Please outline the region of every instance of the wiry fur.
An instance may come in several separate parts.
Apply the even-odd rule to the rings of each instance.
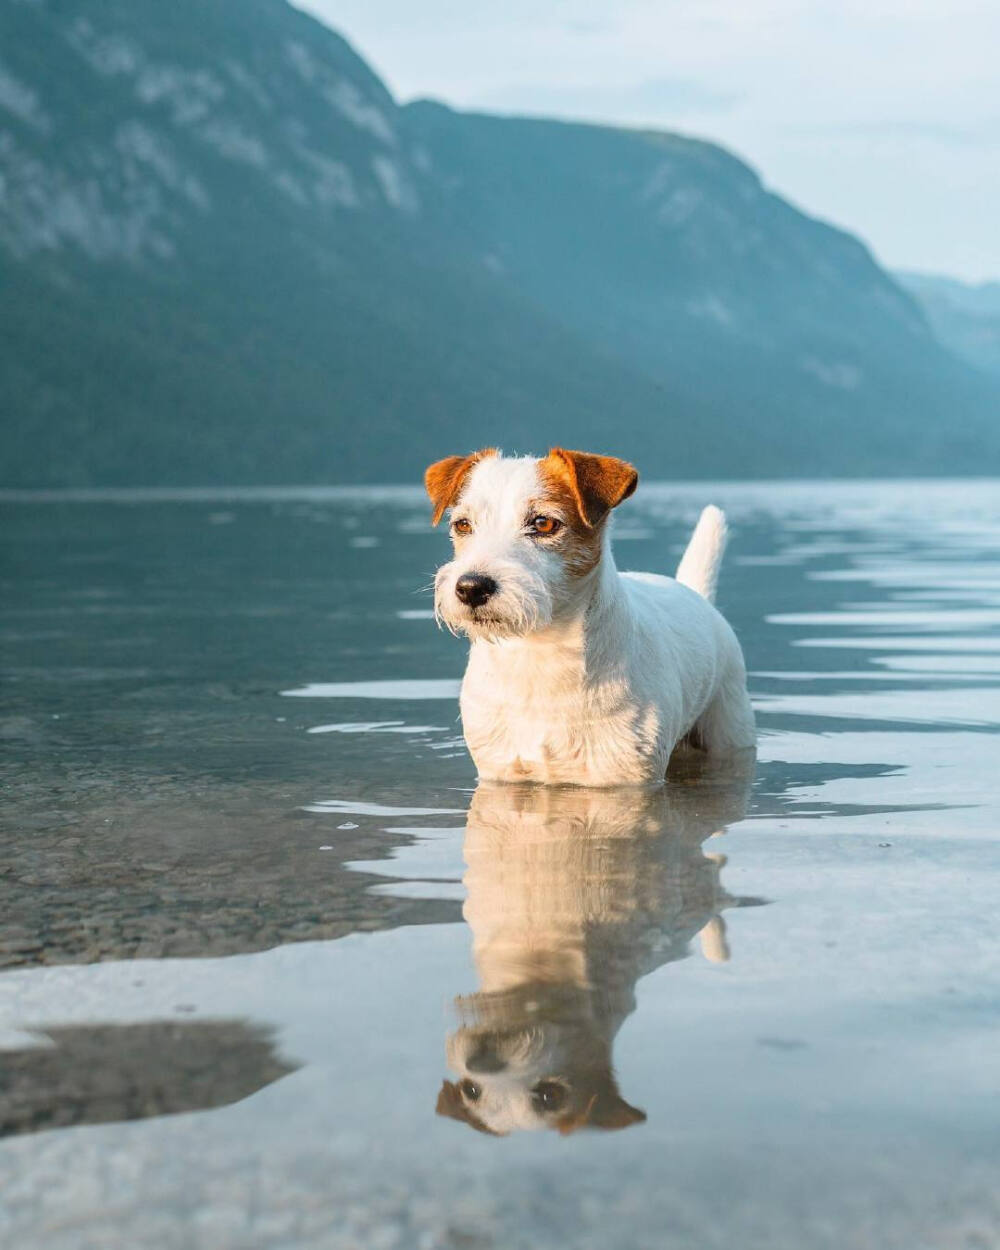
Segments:
[[[730,626],[711,604],[725,540],[725,520],[718,508],[705,509],[675,579],[651,573],[619,573],[613,558],[606,512],[635,488],[635,472],[621,461],[559,450],[544,458],[505,458],[491,451],[443,474],[429,470],[428,481],[456,482],[454,498],[434,498],[436,512],[451,504],[452,518],[470,522],[471,533],[455,537],[455,558],[437,571],[434,606],[440,622],[470,638],[472,645],[460,699],[464,734],[482,779],[601,785],[661,782],[675,746],[686,739],[714,755],[753,747],[754,727],[740,646]],[[498,591],[479,607],[470,607],[455,597],[456,582],[465,572],[490,576]],[[554,537],[537,537],[525,528],[535,512],[555,517],[562,526]],[[608,474],[608,495],[602,512],[601,473]],[[582,466],[580,484],[567,481],[577,462]]]

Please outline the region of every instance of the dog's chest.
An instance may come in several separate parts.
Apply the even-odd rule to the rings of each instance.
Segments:
[[[549,656],[547,664],[502,664],[492,655],[480,660],[473,651],[463,685],[461,703],[464,736],[482,779],[596,784],[642,782],[665,769],[671,742],[655,708],[640,705],[627,681],[612,677],[598,683],[584,683],[578,664]]]

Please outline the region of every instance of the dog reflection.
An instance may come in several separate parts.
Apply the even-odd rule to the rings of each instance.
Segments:
[[[719,885],[723,856],[703,853],[700,843],[745,812],[750,776],[669,784],[651,792],[480,785],[471,802],[464,845],[467,897],[463,912],[472,932],[480,991],[455,1000],[461,1026],[447,1038],[447,1063],[456,1079],[443,1081],[436,1111],[487,1133],[503,1135],[519,1130],[553,1128],[565,1135],[583,1127],[621,1130],[646,1118],[619,1093],[612,1062],[613,1038],[635,1006],[635,981],[662,965],[687,955],[689,942],[699,934],[703,955],[716,962],[729,958],[721,909],[736,902]]]

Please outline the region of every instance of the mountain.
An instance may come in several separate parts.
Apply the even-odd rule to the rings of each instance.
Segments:
[[[995,281],[973,284],[943,276],[909,272],[897,272],[895,276],[898,282],[913,295],[924,311],[939,340],[953,351],[978,367],[1000,377],[1000,282]]]
[[[921,308],[852,237],[807,217],[765,189],[754,171],[718,147],[674,135],[457,113],[428,101],[402,107],[343,38],[279,0],[0,0],[0,407],[5,438],[0,480],[8,486],[416,480],[428,458],[490,442],[528,451],[559,442],[620,451],[655,476],[980,472],[1000,447],[996,385],[938,343]]]

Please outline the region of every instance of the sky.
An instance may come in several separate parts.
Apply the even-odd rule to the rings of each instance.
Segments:
[[[978,281],[1000,277],[1000,2],[993,0],[523,0],[296,0],[348,38],[401,101],[429,95],[457,108],[563,117],[670,129],[719,142],[753,165],[768,186],[805,211],[861,235],[884,265]]]

